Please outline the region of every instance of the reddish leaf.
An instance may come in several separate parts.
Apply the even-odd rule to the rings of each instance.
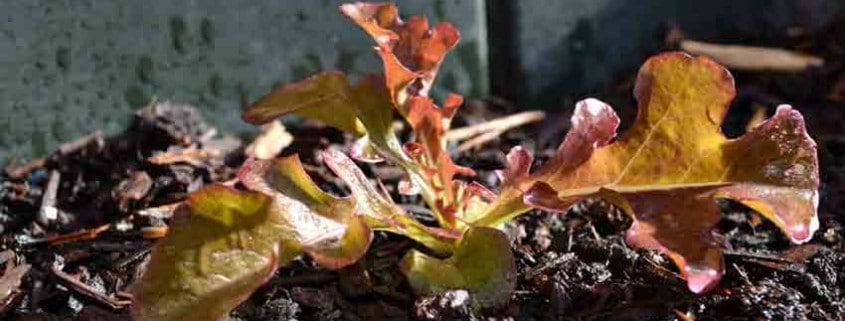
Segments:
[[[442,22],[429,29],[427,18],[420,16],[411,17],[406,22],[399,18],[397,7],[391,3],[356,3],[341,5],[340,10],[372,36],[378,45],[376,49],[384,64],[387,85],[396,104],[405,115],[404,105],[405,99],[410,95],[427,95],[439,67],[446,53],[454,47],[460,38],[458,31],[449,23]]]
[[[807,241],[818,227],[816,212],[819,179],[815,144],[806,133],[801,115],[789,106],[781,106],[773,117],[738,139],[728,139],[720,132],[720,126],[734,93],[733,79],[725,69],[708,58],[695,58],[679,53],[667,53],[649,59],[641,69],[635,91],[640,107],[638,116],[633,126],[617,140],[613,141],[619,120],[610,107],[596,100],[589,99],[579,103],[572,118],[572,126],[556,156],[528,178],[506,188],[499,200],[476,224],[495,224],[527,209],[515,196],[526,190],[524,201],[534,206],[562,211],[587,195],[600,196],[626,209],[634,218],[627,240],[635,246],[654,248],[667,252],[681,268],[691,290],[700,292],[715,285],[722,273],[722,254],[709,237],[711,228],[720,219],[720,212],[714,201],[715,197],[731,198],[746,204],[774,222],[796,243]],[[518,159],[514,167],[522,168]]]
[[[221,185],[211,185],[192,194],[187,203],[191,215],[186,220],[174,222],[167,236],[156,244],[152,252],[152,258],[143,277],[135,290],[135,301],[132,307],[133,318],[137,321],[172,321],[187,320],[208,321],[219,320],[246,298],[273,274],[278,264],[285,264],[299,253],[294,246],[285,245],[281,240],[288,232],[278,214],[271,211],[271,199],[259,193],[238,191]]]
[[[520,146],[516,146],[510,150],[506,157],[507,163],[507,167],[503,170],[497,170],[496,173],[499,177],[502,187],[513,185],[525,180],[528,178],[531,166],[534,159],[531,153]]]
[[[422,168],[423,173],[424,185],[431,187],[435,201],[435,211],[443,226],[454,227],[457,223],[457,218],[463,210],[462,205],[464,204],[459,197],[460,190],[464,185],[458,184],[453,178],[458,174],[463,174],[469,176],[474,176],[474,172],[468,168],[457,166],[444,148],[444,138],[445,130],[444,125],[447,121],[447,115],[451,117],[461,100],[460,96],[454,95],[447,101],[451,105],[446,109],[441,109],[434,105],[433,101],[429,97],[414,96],[407,100],[407,119],[414,131],[418,136],[419,145],[410,149],[418,150],[411,155]]]

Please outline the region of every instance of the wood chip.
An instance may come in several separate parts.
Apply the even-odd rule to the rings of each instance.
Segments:
[[[46,186],[42,199],[37,219],[39,223],[46,227],[47,226],[58,218],[58,209],[55,205],[59,186],[61,178],[61,173],[57,170],[52,170],[50,173],[49,180]]]
[[[165,237],[169,229],[167,226],[152,226],[150,227],[145,227],[141,228],[142,236],[145,239],[159,239]]]
[[[15,291],[18,291],[20,285],[22,280],[31,267],[29,264],[16,264],[16,254],[10,250],[2,251],[2,263],[6,263],[6,267],[5,271],[0,279],[0,304],[6,304]]]
[[[144,198],[153,186],[153,181],[147,173],[143,171],[136,171],[131,174],[129,178],[125,179],[118,184],[114,191],[118,199],[125,200],[140,200]]]
[[[147,161],[153,164],[160,165],[168,165],[180,163],[186,163],[198,167],[202,166],[208,159],[222,156],[222,154],[219,150],[190,147],[191,148],[177,149],[160,153],[148,158]]]
[[[245,154],[249,157],[266,160],[275,158],[283,149],[291,144],[293,140],[293,136],[287,132],[285,128],[280,121],[277,120],[261,126],[261,131],[249,145],[245,148]]]
[[[178,206],[182,204],[181,202],[176,202],[178,203],[173,203],[155,207],[143,209],[136,212],[137,215],[151,217],[166,220],[172,218],[175,210]]]

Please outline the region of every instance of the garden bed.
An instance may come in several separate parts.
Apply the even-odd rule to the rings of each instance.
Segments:
[[[282,268],[229,316],[229,320],[479,320],[489,318],[523,320],[842,320],[845,316],[845,212],[845,130],[845,67],[840,43],[845,29],[834,27],[822,34],[772,41],[820,54],[829,62],[822,67],[796,73],[735,73],[739,93],[723,129],[730,135],[740,135],[757,107],[771,114],[779,103],[790,103],[806,116],[808,130],[818,144],[821,179],[820,228],[810,242],[793,246],[773,224],[738,203],[722,202],[723,216],[714,234],[726,250],[725,275],[715,289],[699,296],[690,292],[672,262],[654,251],[632,249],[624,241],[624,232],[632,222],[625,213],[599,200],[583,200],[565,215],[534,210],[505,225],[517,263],[517,289],[506,306],[480,311],[473,309],[467,291],[456,290],[429,297],[416,297],[397,264],[415,243],[401,236],[377,232],[371,247],[361,261],[336,271],[318,267],[307,255]],[[188,194],[209,183],[231,181],[245,158],[244,149],[251,137],[233,137],[204,123],[196,108],[162,102],[138,111],[126,132],[110,138],[96,133],[68,142],[47,157],[24,164],[9,164],[0,180],[0,220],[2,224],[2,309],[5,320],[129,320],[128,309],[133,299],[128,289],[143,272],[153,243],[165,234],[175,208]],[[474,168],[482,185],[495,186],[495,170],[505,167],[505,155],[512,146],[522,145],[534,150],[539,164],[552,155],[566,131],[571,106],[551,110],[543,122],[514,130],[469,151],[454,154],[457,164]],[[323,190],[346,195],[347,190],[319,160],[318,151],[331,147],[349,151],[354,140],[350,135],[314,122],[302,121],[286,127],[295,139],[281,154],[299,154],[307,171]],[[419,198],[399,194],[397,186],[403,174],[390,166],[361,164],[366,174],[381,181],[396,202],[423,222],[434,220]],[[494,99],[468,102],[459,113],[454,127],[476,124],[519,111],[508,103]],[[630,95],[634,79],[622,77],[598,97],[612,102],[623,117],[623,128],[632,121],[635,105]]]

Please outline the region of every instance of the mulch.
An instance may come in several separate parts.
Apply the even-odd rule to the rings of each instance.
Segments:
[[[791,103],[805,115],[810,133],[818,144],[822,181],[819,214],[821,226],[812,241],[799,246],[791,245],[773,224],[734,202],[722,202],[723,218],[715,232],[726,251],[726,274],[717,288],[703,295],[690,294],[671,261],[655,252],[629,248],[622,237],[631,220],[619,210],[599,200],[585,200],[563,216],[535,210],[506,224],[519,271],[517,289],[508,305],[490,311],[475,311],[465,290],[457,290],[430,297],[415,297],[396,264],[414,244],[403,237],[379,232],[369,252],[360,262],[337,271],[322,269],[303,256],[281,270],[229,316],[229,320],[483,320],[844,320],[845,312],[845,130],[845,16],[821,32],[759,41],[821,55],[827,62],[823,67],[792,74],[735,72],[738,94],[723,130],[729,135],[739,135],[756,108],[765,108],[771,115],[778,104]],[[162,102],[138,111],[125,133],[109,137],[97,132],[68,142],[46,157],[22,164],[8,164],[0,178],[0,231],[0,310],[3,320],[129,320],[127,309],[132,299],[128,289],[144,270],[152,244],[163,235],[175,204],[205,184],[231,180],[243,159],[244,139],[223,135],[203,121],[197,108]],[[551,155],[563,136],[571,106],[563,106],[542,123],[510,131],[479,149],[455,155],[459,164],[476,168],[479,182],[495,187],[494,170],[504,166],[504,155],[512,146],[525,145],[535,150],[539,163]],[[330,146],[348,146],[352,139],[340,132],[307,121],[288,127],[296,140],[283,153],[299,153],[309,172],[324,189],[339,194],[347,192],[317,159],[316,152]],[[611,102],[629,124],[636,109],[631,96],[633,72],[613,80],[598,97]],[[514,112],[518,109],[498,99],[467,103],[455,125],[471,124]],[[394,189],[402,174],[381,165],[361,164],[367,173],[383,181],[397,201],[424,220],[427,214],[418,198],[399,195]],[[150,161],[156,155],[178,156],[175,161]]]

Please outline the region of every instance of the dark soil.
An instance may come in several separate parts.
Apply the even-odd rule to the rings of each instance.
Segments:
[[[845,212],[845,132],[840,128],[845,119],[845,20],[821,34],[778,39],[776,43],[823,56],[828,63],[822,68],[795,74],[735,73],[739,93],[724,129],[730,135],[739,135],[756,105],[772,113],[779,103],[791,103],[805,115],[809,131],[818,143],[822,178],[820,214],[821,227],[811,242],[793,247],[772,224],[738,204],[724,202],[724,218],[716,228],[726,250],[726,273],[718,288],[703,295],[692,295],[672,264],[661,254],[628,248],[621,237],[631,221],[623,212],[595,199],[581,202],[565,216],[536,211],[522,216],[507,225],[519,273],[517,290],[508,305],[491,311],[474,311],[466,291],[457,290],[430,297],[415,297],[396,265],[400,257],[415,244],[397,235],[378,234],[369,253],[360,262],[338,271],[323,270],[304,257],[285,267],[229,316],[229,320],[478,320],[487,319],[536,320],[845,320]],[[9,165],[0,178],[0,225],[2,229],[0,266],[7,268],[0,278],[0,310],[3,320],[128,320],[129,288],[142,272],[151,246],[172,215],[172,205],[206,183],[228,181],[244,158],[242,143],[236,138],[214,138],[214,129],[203,123],[195,108],[164,103],[139,111],[126,133],[110,138],[96,133],[66,144],[44,159],[21,165]],[[495,187],[493,170],[503,167],[504,153],[518,143],[536,151],[540,163],[552,153],[565,132],[567,113],[553,114],[542,124],[515,130],[477,151],[456,155],[459,163],[478,169],[480,183]],[[331,145],[349,145],[350,139],[337,131],[305,122],[289,128],[296,140],[284,153],[299,153],[311,174],[325,189],[342,194],[344,190],[317,160],[314,153]],[[515,112],[515,108],[496,100],[466,104],[456,127]],[[612,103],[629,122],[636,108],[630,96],[633,72],[617,80],[599,97]],[[393,189],[400,176],[389,168],[364,165],[366,171]],[[148,158],[163,152],[176,153],[182,151],[194,156],[175,162],[152,163]],[[419,199],[394,195],[398,202],[415,206]],[[409,210],[424,219],[426,212],[410,205]],[[189,153],[214,149],[212,154]]]

